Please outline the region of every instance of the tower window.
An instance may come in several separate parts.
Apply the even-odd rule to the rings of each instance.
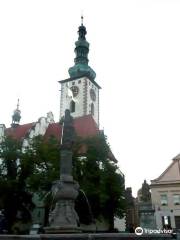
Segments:
[[[72,100],[70,103],[70,111],[71,113],[75,112],[75,102]]]
[[[94,105],[95,104],[91,103],[91,113],[94,117]]]

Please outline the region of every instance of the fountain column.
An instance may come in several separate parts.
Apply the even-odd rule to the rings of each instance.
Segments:
[[[79,231],[78,225],[79,219],[74,207],[75,201],[78,195],[79,184],[73,180],[72,171],[72,148],[74,143],[75,137],[75,132],[73,124],[73,119],[71,115],[69,110],[65,110],[65,115],[63,120],[63,124],[61,142],[61,148],[60,171],[60,180],[54,181],[52,188],[53,199],[55,203],[55,207],[53,211],[49,215],[49,227],[46,227],[45,230],[48,233],[77,232]]]

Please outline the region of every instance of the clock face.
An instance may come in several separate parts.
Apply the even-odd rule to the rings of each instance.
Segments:
[[[96,94],[94,90],[95,89],[90,89],[90,96],[92,100],[92,101],[96,101]]]
[[[73,94],[73,97],[76,97],[77,96],[79,92],[79,88],[77,86],[73,86],[70,88]]]

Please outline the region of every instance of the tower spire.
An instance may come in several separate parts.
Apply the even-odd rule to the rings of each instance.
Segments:
[[[12,122],[11,126],[13,127],[17,127],[19,124],[21,117],[21,111],[19,109],[19,98],[17,102],[17,107],[14,111],[12,117]]]
[[[19,110],[19,97],[18,99],[17,106],[17,110]]]
[[[78,31],[79,35],[78,40],[86,40],[85,36],[87,33],[86,28],[83,24],[83,20],[84,18],[85,17],[81,16],[81,26],[79,26],[79,30]],[[87,43],[88,47],[87,45],[88,49],[87,55],[89,51],[89,43],[86,41],[88,44]]]
[[[82,13],[81,18],[81,26],[83,26],[83,22],[84,18]]]
[[[79,77],[83,75],[87,76],[90,78],[88,79],[94,80],[96,76],[96,74],[92,68],[88,65],[89,60],[88,59],[89,48],[89,44],[87,40],[86,41],[86,36],[87,32],[83,22],[85,16],[81,15],[81,24],[78,29],[78,39],[75,43],[75,48],[74,50],[76,55],[74,61],[75,65],[73,67],[69,68],[69,73],[70,77]]]

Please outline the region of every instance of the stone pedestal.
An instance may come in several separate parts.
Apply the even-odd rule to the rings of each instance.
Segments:
[[[66,178],[69,180],[61,180],[54,182],[52,191],[54,200],[56,202],[54,210],[49,214],[49,224],[50,226],[45,228],[45,231],[48,233],[79,232],[80,231],[79,226],[78,228],[79,218],[74,208],[74,203],[78,193],[79,186],[77,182],[73,181],[73,179],[70,179],[70,176]]]
[[[150,202],[140,202],[138,206],[139,209],[138,213],[139,211],[139,226],[143,228],[156,229],[155,218],[154,214],[155,212],[154,208],[152,207],[152,203]]]

